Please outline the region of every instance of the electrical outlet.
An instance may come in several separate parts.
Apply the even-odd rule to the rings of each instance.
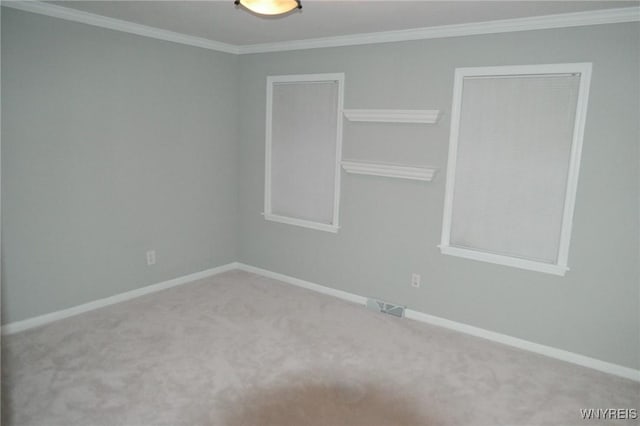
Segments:
[[[419,274],[415,273],[413,273],[411,277],[411,286],[417,288],[419,288],[421,283],[421,277]]]
[[[156,254],[155,250],[150,250],[146,252],[146,257],[148,267],[149,266],[156,264]]]

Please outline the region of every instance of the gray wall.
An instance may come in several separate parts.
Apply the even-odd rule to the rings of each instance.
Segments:
[[[243,124],[240,131],[240,261],[350,292],[401,303],[419,311],[634,368],[640,368],[638,159],[639,117],[639,26],[635,24],[613,25],[419,41],[377,45],[249,55],[240,57],[240,103]],[[454,67],[593,61],[593,75],[569,264],[571,269],[564,278],[443,255],[437,250],[441,229]],[[345,108],[440,108],[447,114],[435,127],[344,123],[344,157],[431,165],[442,169],[434,181],[428,183],[342,174],[341,229],[338,235],[266,221],[260,216],[263,206],[265,83],[267,75],[323,72],[346,72]],[[421,289],[410,287],[411,272],[421,273],[423,281]]]
[[[4,8],[2,12],[2,250],[2,319],[4,324],[50,312],[227,263],[236,260],[236,177],[237,57]],[[157,265],[148,268],[144,253],[152,247],[157,251]]]
[[[2,129],[3,323],[21,320],[237,260],[358,294],[390,300],[424,312],[634,368],[640,368],[639,219],[639,25],[627,24],[241,56],[213,52],[11,10],[2,9]],[[454,67],[581,61],[594,62],[591,93],[568,274],[565,278],[441,255],[437,248],[441,227]],[[341,230],[337,235],[265,221],[261,216],[263,204],[265,86],[267,74],[346,72],[346,108],[441,108],[446,114],[437,126],[353,124],[345,121],[344,158],[430,164],[442,170],[433,182],[428,183],[342,174]],[[147,268],[144,254],[149,247],[158,250],[158,265]],[[411,272],[422,273],[423,287],[414,290],[409,283]]]

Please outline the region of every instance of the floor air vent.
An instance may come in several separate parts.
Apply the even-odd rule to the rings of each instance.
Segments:
[[[367,308],[373,310],[402,318],[405,312],[405,306],[397,305],[369,298],[367,301]]]

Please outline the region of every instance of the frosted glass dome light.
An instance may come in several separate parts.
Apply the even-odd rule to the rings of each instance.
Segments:
[[[278,15],[287,13],[295,9],[301,9],[302,7],[299,0],[235,0],[234,4],[243,6],[253,12],[263,15]]]

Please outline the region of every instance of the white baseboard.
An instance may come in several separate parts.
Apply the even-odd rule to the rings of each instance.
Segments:
[[[307,289],[320,293],[328,295],[362,305],[366,305],[367,298],[365,297],[328,287],[300,279],[281,274],[264,269],[241,263],[237,263],[237,268],[244,271],[253,273]]]
[[[629,379],[640,382],[640,370],[637,370],[560,349],[532,342],[507,335],[476,327],[423,313],[415,310],[407,309],[405,313],[406,318],[446,328],[485,339],[560,360]]]
[[[12,334],[83,313],[155,292],[191,282],[231,270],[238,269],[238,265],[235,261],[228,264],[172,279],[119,294],[62,310],[27,319],[6,324],[2,326],[2,335]]]
[[[539,344],[503,334],[438,317],[410,309],[406,309],[405,314],[406,318],[442,327],[513,347],[596,370],[635,381],[640,383],[640,370],[637,370],[545,345]],[[278,280],[324,294],[332,296],[362,305],[366,304],[366,297],[335,289],[249,265],[237,263],[238,269]]]
[[[237,262],[232,263],[169,280],[66,309],[8,324],[2,326],[2,334],[12,334],[103,307],[176,286],[184,284],[232,270],[237,269],[274,279],[293,285],[361,305],[366,305],[367,298],[362,296],[307,281],[253,266]],[[543,345],[495,332],[416,311],[408,308],[405,312],[406,318],[442,327],[560,360],[621,377],[635,381],[640,383],[640,370],[633,369],[549,346]]]

